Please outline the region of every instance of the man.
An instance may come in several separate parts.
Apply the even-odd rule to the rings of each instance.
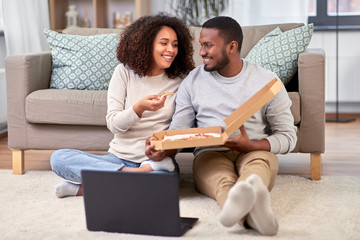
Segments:
[[[255,114],[221,146],[196,148],[194,152],[195,158],[193,166],[193,170],[195,185],[199,192],[216,200],[222,209],[220,220],[224,226],[229,227],[237,223],[244,224],[255,229],[264,235],[275,235],[278,229],[278,225],[272,210],[269,191],[273,188],[278,169],[278,161],[275,154],[290,152],[295,146],[297,140],[293,117],[290,110],[291,102],[284,86],[279,93]],[[230,17],[214,17],[203,24],[199,40],[201,45],[200,55],[203,59],[203,65],[196,68],[182,81],[177,94],[176,107],[170,129],[181,129],[185,128],[215,126],[220,125],[225,128],[224,119],[272,79],[278,78],[275,73],[240,59],[240,53],[243,37],[240,25]],[[171,156],[177,154],[175,150],[161,151],[155,151],[148,140],[146,149],[146,153],[150,159],[159,160],[166,156]]]

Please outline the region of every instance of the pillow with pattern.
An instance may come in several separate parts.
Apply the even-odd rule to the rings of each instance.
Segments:
[[[87,36],[72,35],[59,33],[54,31],[45,29],[44,32],[51,49],[52,59],[52,72],[50,84],[50,88],[59,89],[99,90],[107,90],[108,88],[111,77],[115,68],[119,62],[116,57],[116,49],[119,41],[118,34],[106,34]]]
[[[266,35],[253,47],[245,58],[248,61],[259,65],[276,73],[285,86],[292,78],[296,72],[298,67],[298,58],[300,54],[305,51],[310,42],[313,31],[313,24],[309,24],[293,29],[284,32],[278,27]]]

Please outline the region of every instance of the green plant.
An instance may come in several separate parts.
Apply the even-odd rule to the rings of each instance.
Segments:
[[[171,2],[171,9],[175,12],[177,16],[185,21],[188,25],[197,26],[201,26],[202,23],[208,19],[213,17],[218,16],[225,10],[228,5],[228,0],[175,0]]]

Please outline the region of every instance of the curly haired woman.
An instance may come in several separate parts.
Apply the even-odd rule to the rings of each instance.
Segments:
[[[153,161],[145,155],[145,141],[154,132],[163,130],[168,128],[174,111],[176,94],[160,97],[163,92],[177,92],[178,87],[183,78],[194,68],[192,40],[192,36],[186,25],[178,18],[166,15],[162,13],[154,16],[145,16],[138,19],[121,33],[119,44],[117,48],[117,57],[120,63],[115,69],[110,81],[107,98],[108,106],[106,118],[108,128],[114,135],[107,155],[96,155],[73,149],[62,149],[54,152],[51,157],[52,170],[58,175],[66,180],[56,186],[55,193],[57,197],[76,196],[82,195],[81,178],[81,170],[85,169],[115,171],[159,172],[167,171],[177,175],[178,167],[174,159],[166,158],[161,161]]]

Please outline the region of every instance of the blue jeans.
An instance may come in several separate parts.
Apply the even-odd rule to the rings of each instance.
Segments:
[[[137,163],[118,158],[113,154],[109,153],[105,155],[98,155],[92,154],[78,150],[72,149],[61,149],[56,151],[52,154],[50,159],[51,165],[52,170],[59,176],[69,181],[80,184],[81,182],[81,170],[86,170],[117,171],[123,167],[127,167],[138,168],[141,163]],[[174,158],[173,162],[175,166],[175,170],[171,174],[179,174],[179,167]],[[170,172],[164,171],[154,171],[151,173],[168,173]]]

